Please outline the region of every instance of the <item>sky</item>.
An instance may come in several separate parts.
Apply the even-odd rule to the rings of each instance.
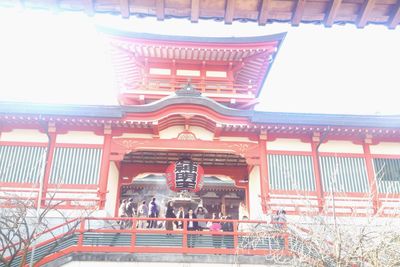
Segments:
[[[292,28],[289,24],[274,24],[260,27],[255,23],[247,23],[235,22],[231,25],[209,20],[192,23],[184,19],[168,19],[161,22],[152,17],[123,19],[119,16],[107,15],[96,15],[90,18],[83,13],[54,13],[47,11],[0,8],[0,100],[48,103],[111,105],[117,104],[117,91],[114,85],[110,60],[105,50],[105,42],[96,31],[96,26],[105,26],[132,32],[145,32],[172,35],[182,35],[223,37],[256,36],[284,32],[288,33],[277,55],[260,96],[260,104],[255,107],[259,110],[282,112],[355,114],[400,114],[400,84],[399,80],[400,68],[400,26],[395,30],[389,30],[383,26],[368,26],[363,29],[357,29],[354,25],[327,27],[307,24]]]

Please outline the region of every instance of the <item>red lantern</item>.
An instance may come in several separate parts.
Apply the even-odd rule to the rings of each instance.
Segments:
[[[176,192],[185,190],[189,191],[194,192],[201,190],[203,183],[203,179],[204,171],[202,167],[197,163],[190,160],[180,160],[176,162],[169,165],[166,171],[167,184],[171,191],[176,191]]]

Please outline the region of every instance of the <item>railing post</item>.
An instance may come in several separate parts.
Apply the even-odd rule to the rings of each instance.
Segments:
[[[135,251],[136,241],[137,224],[138,223],[136,219],[137,218],[133,218],[131,219],[132,221],[132,225],[131,242],[131,249],[133,253]]]
[[[187,222],[184,218],[183,225],[183,229],[182,233],[183,235],[182,242],[183,252],[186,253],[187,251],[187,247],[188,249],[187,245],[188,239],[187,233],[188,235],[187,226]]]
[[[289,235],[287,229],[287,225],[285,222],[283,225],[283,229],[285,230],[284,237],[284,253],[285,255],[289,255]]]
[[[80,225],[79,233],[78,244],[78,248],[81,248],[83,246],[83,242],[85,227],[85,220],[86,220],[85,218],[81,218]]]
[[[233,235],[234,245],[234,249],[239,249],[238,242],[239,244],[238,239],[238,223],[239,222],[235,221],[233,223],[233,233],[234,237]]]

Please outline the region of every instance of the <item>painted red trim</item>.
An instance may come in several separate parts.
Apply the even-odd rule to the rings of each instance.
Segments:
[[[268,149],[267,154],[272,155],[291,155],[308,156],[312,156],[312,152],[310,151],[296,151],[274,150],[269,150]]]
[[[313,169],[315,180],[315,185],[316,193],[318,200],[318,208],[320,212],[322,212],[324,205],[324,199],[323,190],[320,167],[318,154],[319,154],[317,150],[318,143],[316,142],[311,142],[312,154]]]
[[[266,140],[259,140],[259,149],[260,171],[260,186],[261,200],[262,208],[264,213],[267,213],[267,206],[269,202],[270,198],[270,190],[269,185],[267,155],[267,150],[266,146],[267,146]]]
[[[364,198],[361,200],[366,201],[367,201],[369,196],[370,196],[370,192],[363,193],[357,192],[335,192],[335,197],[336,199],[349,197],[353,197]],[[332,195],[331,194],[330,192],[324,192],[324,196],[328,198]]]
[[[103,148],[103,145],[101,144],[79,144],[61,143],[57,143],[55,144],[56,148]]]
[[[320,157],[321,156],[337,157],[341,157],[358,158],[364,158],[365,156],[365,154],[363,153],[345,153],[327,152],[319,152]]]
[[[277,190],[271,189],[270,192],[272,196],[272,194],[289,195],[300,195],[313,196],[317,196],[317,192],[316,191],[312,191],[296,190]]]
[[[114,212],[114,216],[116,217],[118,216],[118,212],[121,200],[120,193],[121,195],[121,188],[123,184],[122,179],[122,174],[121,170],[119,173],[117,189],[116,200],[115,208]]]
[[[0,191],[4,190],[5,191],[12,190],[25,191],[29,191],[38,190],[39,186],[39,183],[34,184],[30,183],[18,183],[12,182],[14,183],[6,182],[0,182]],[[30,189],[32,190],[20,190],[20,188],[25,188]],[[4,187],[10,187],[10,190],[9,188],[5,189]],[[13,189],[16,188],[18,189]]]
[[[400,194],[398,193],[390,194],[380,193],[379,192],[378,197],[382,199],[389,198],[398,198],[399,203],[400,201]]]
[[[13,141],[0,141],[0,146],[25,146],[42,147],[46,147],[47,145],[47,143],[45,142],[31,142]]]
[[[98,189],[98,185],[92,184],[49,184],[48,187],[50,189],[79,189],[83,190],[88,189],[96,190]]]
[[[372,154],[371,152],[371,157],[372,159],[376,158],[380,158],[395,159],[400,159],[400,155],[396,155],[380,154]]]
[[[49,149],[47,153],[48,153],[47,161],[46,166],[44,173],[43,185],[42,190],[42,198],[40,201],[41,205],[45,205],[47,194],[49,182],[52,166],[53,159],[54,155],[56,140],[57,134],[54,132],[50,132],[49,135],[50,140],[47,141],[51,143],[50,144]]]
[[[98,195],[100,199],[100,209],[104,209],[106,200],[108,178],[110,165],[110,161],[111,143],[112,137],[111,133],[109,134],[105,134],[104,137],[104,141],[102,154],[101,163],[100,175],[99,184],[99,190]]]
[[[377,192],[378,192],[377,188],[377,184],[374,170],[372,157],[370,152],[370,148],[369,144],[363,143],[363,148],[365,156],[365,160],[367,172],[368,181],[372,198],[374,214],[378,211],[380,205],[379,204],[377,197]]]

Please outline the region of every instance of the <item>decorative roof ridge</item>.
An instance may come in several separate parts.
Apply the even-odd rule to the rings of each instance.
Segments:
[[[160,41],[164,41],[183,42],[195,42],[208,44],[217,43],[247,44],[259,43],[276,41],[281,42],[286,37],[287,32],[278,33],[267,35],[256,36],[230,37],[211,37],[199,36],[167,35],[150,33],[146,33],[123,31],[114,29],[107,27],[101,26],[97,26],[98,31],[109,35],[137,39]]]
[[[151,103],[140,105],[129,105],[122,106],[123,112],[144,113],[156,111],[171,105],[182,104],[200,105],[211,109],[223,115],[231,116],[246,117],[251,117],[254,111],[250,110],[244,110],[234,109],[223,105],[212,99],[197,93],[193,93],[193,89],[188,93],[182,93],[187,89],[183,88],[183,89],[178,90],[176,95],[171,95]]]

